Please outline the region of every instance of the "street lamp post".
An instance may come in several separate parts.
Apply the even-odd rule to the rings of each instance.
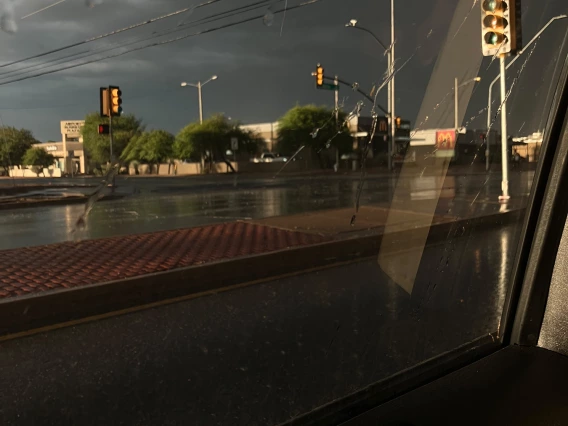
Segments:
[[[387,85],[388,93],[388,108],[388,117],[390,124],[391,141],[388,146],[388,167],[391,171],[393,167],[392,161],[396,127],[395,128],[394,110],[395,106],[394,97],[394,76],[392,75],[394,71],[394,6],[394,0],[391,0],[391,44],[389,48],[371,31],[363,27],[357,25],[358,21],[355,19],[351,19],[345,26],[349,28],[355,28],[366,32],[372,36],[374,40],[378,43],[387,54],[388,69],[387,76],[390,79]]]
[[[203,124],[203,112],[202,91],[202,87],[211,81],[215,80],[219,77],[217,75],[213,75],[213,76],[203,83],[200,81],[196,84],[184,82],[181,83],[181,86],[184,87],[189,86],[198,88],[199,110],[199,114],[200,124]],[[201,167],[203,171],[205,164],[204,157],[202,152],[201,159]]]
[[[196,84],[184,82],[181,83],[181,86],[184,87],[188,86],[195,87],[198,89],[199,111],[200,124],[204,123],[203,122],[203,113],[202,92],[202,87],[211,81],[215,80],[219,77],[217,75],[213,75],[213,76],[203,83],[200,81]]]
[[[481,77],[476,77],[465,82],[461,84],[458,84],[458,79],[456,76],[454,84],[454,127],[457,132],[459,129],[459,121],[458,117],[459,107],[459,95],[458,97],[459,88],[471,83],[481,81]]]

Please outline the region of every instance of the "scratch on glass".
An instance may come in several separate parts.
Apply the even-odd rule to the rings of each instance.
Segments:
[[[84,229],[86,226],[86,220],[91,211],[98,200],[102,198],[103,194],[103,190],[107,187],[109,182],[112,182],[120,166],[117,164],[112,164],[100,183],[93,192],[88,198],[85,204],[83,213],[80,216],[76,222],[73,231],[73,233],[80,229]]]
[[[290,158],[280,169],[273,177],[273,179],[277,177],[287,166],[287,165],[291,163],[295,158],[305,147],[305,145],[301,145],[297,150]]]
[[[454,34],[452,38],[452,40],[455,39],[455,38],[463,26],[478,2],[478,0],[474,0],[472,5],[470,9],[464,18],[462,22],[455,33]]]

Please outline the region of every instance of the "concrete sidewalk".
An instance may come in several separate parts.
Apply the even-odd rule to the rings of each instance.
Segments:
[[[495,200],[473,197],[458,199],[451,197],[438,199],[435,211],[431,213],[431,206],[432,200],[411,200],[397,203],[397,209],[391,208],[389,204],[373,206],[361,206],[353,224],[352,219],[355,212],[355,208],[334,209],[261,219],[250,221],[256,224],[279,228],[284,230],[304,232],[328,236],[332,236],[336,239],[349,237],[349,234],[365,231],[383,232],[388,224],[388,232],[394,232],[410,230],[420,227],[426,227],[453,222],[462,219],[483,217],[520,209],[526,205],[526,197],[519,197],[513,198],[506,204],[502,204]]]
[[[432,217],[424,213],[400,210],[392,210],[387,207],[365,206],[361,207],[353,224],[351,222],[354,212],[353,208],[336,209],[305,213],[289,216],[274,217],[252,221],[256,224],[274,227],[286,230],[291,230],[329,236],[337,238],[344,237],[348,234],[356,231],[377,230],[385,227],[390,214],[391,218],[389,224],[394,224],[392,231],[399,231],[412,229],[430,219],[432,225],[450,222],[455,220],[455,216],[436,215]]]

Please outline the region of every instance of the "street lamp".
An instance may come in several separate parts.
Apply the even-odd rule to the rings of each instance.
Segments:
[[[184,82],[180,83],[182,87],[190,86],[198,88],[199,107],[199,111],[200,123],[201,125],[203,122],[203,115],[202,94],[202,87],[211,81],[215,80],[219,77],[217,75],[213,75],[213,76],[203,83],[200,81],[196,84]]]
[[[481,81],[481,77],[476,77],[472,79],[466,81],[461,84],[458,84],[458,79],[456,76],[455,80],[454,89],[454,128],[455,128],[457,132],[459,127],[458,118],[458,109],[459,105],[458,100],[458,89],[468,84]]]
[[[392,154],[395,141],[396,128],[395,125],[395,108],[394,63],[394,1],[391,0],[391,44],[389,48],[371,31],[366,28],[359,26],[357,19],[351,19],[345,26],[348,28],[358,29],[371,35],[373,38],[387,54],[388,69],[387,78],[389,78],[388,85],[388,105],[390,125],[390,142],[388,146],[388,166],[389,170],[392,170]]]

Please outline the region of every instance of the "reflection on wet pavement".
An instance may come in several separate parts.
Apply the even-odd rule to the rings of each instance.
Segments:
[[[95,238],[189,227],[230,221],[256,219],[353,206],[357,197],[358,177],[332,176],[307,180],[303,178],[261,179],[241,179],[237,187],[233,186],[233,176],[217,176],[213,179],[122,179],[117,181],[117,193],[127,195],[122,199],[96,202],[86,222],[86,228],[73,233],[73,224],[85,210],[82,205],[51,206],[6,210],[0,217],[0,249],[4,249],[60,242],[77,239]],[[456,216],[471,214],[460,200],[472,200],[478,195],[475,208],[480,212],[493,210],[500,190],[500,179],[496,174],[481,188],[486,179],[485,175],[473,176],[447,176],[439,205],[444,207],[439,214]],[[396,179],[385,176],[368,176],[362,198],[362,205],[388,205],[393,196]],[[399,180],[398,185],[403,187],[406,194],[413,194],[409,198],[411,210],[420,211],[420,203],[440,182],[417,177],[409,180]],[[528,194],[532,173],[528,172],[517,175],[514,184],[523,189],[521,200]]]

